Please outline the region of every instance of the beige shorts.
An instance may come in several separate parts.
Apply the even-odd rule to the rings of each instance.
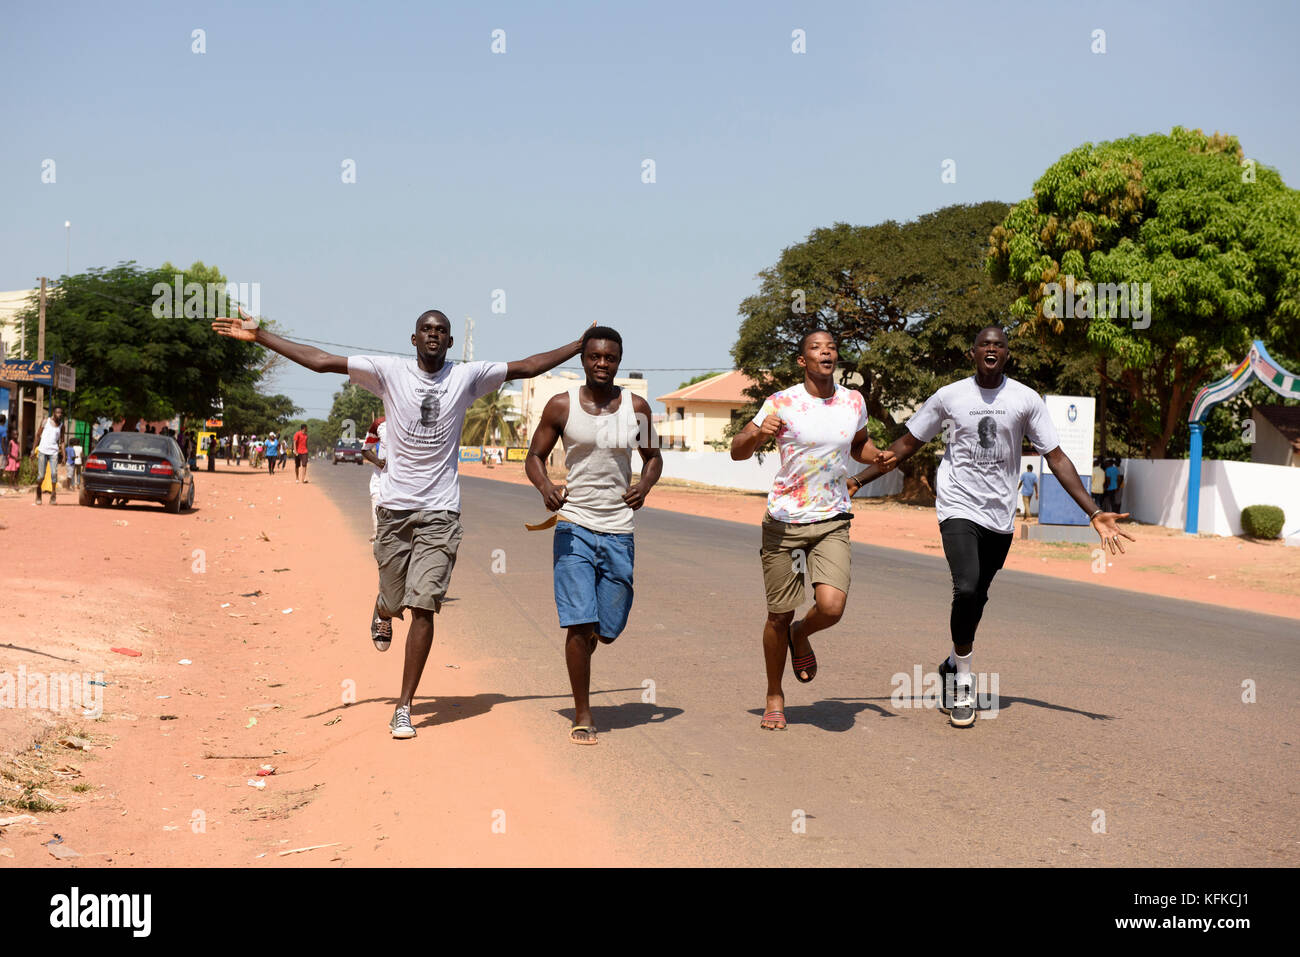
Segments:
[[[847,594],[849,590],[851,550],[848,519],[836,519],[803,525],[784,523],[766,515],[762,524],[762,545],[760,553],[768,611],[774,613],[782,613],[796,610],[805,601],[805,583],[829,585]]]
[[[438,510],[395,511],[379,506],[374,509],[377,528],[373,551],[379,570],[379,609],[391,617],[400,617],[404,608],[439,611],[448,587],[462,535],[458,512]]]

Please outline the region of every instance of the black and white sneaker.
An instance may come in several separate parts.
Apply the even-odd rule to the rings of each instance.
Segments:
[[[387,651],[391,645],[392,635],[392,626],[391,619],[384,618],[379,614],[378,601],[372,614],[370,631],[372,640],[376,649],[381,652]]]
[[[954,698],[954,687],[956,675],[956,669],[949,662],[946,657],[937,668],[941,684],[938,708],[942,713],[947,714],[951,712]]]
[[[972,681],[967,682],[955,682],[954,698],[950,712],[950,723],[955,727],[970,727],[976,722],[976,704]]]
[[[390,722],[390,731],[394,739],[406,739],[416,737],[416,732],[410,722],[410,706],[397,706]]]

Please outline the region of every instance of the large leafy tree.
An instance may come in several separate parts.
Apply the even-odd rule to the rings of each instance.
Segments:
[[[803,374],[796,362],[799,341],[806,332],[825,327],[839,340],[842,381],[860,382],[878,442],[897,438],[912,410],[939,387],[973,372],[968,350],[977,331],[988,324],[1006,324],[1014,292],[1008,284],[992,282],[984,266],[989,232],[1008,215],[1008,204],[990,202],[944,208],[904,224],[891,221],[868,227],[841,223],[812,231],[807,240],[784,250],[776,264],[760,273],[760,290],[739,305],[743,319],[732,354],[737,366],[758,383],[747,393],[753,401],[739,423],[747,422],[765,396],[802,380]],[[1015,350],[1015,364],[1007,371],[1034,387],[1058,381],[1065,360],[1030,339]],[[932,453],[915,456],[903,465],[905,496],[920,497],[931,487],[935,458]],[[1085,365],[1074,370],[1075,378],[1087,378],[1091,371]]]
[[[331,409],[321,437],[325,447],[332,448],[340,439],[359,440],[363,439],[372,421],[384,414],[383,401],[376,396],[357,385],[348,383],[334,395]]]
[[[129,262],[63,278],[47,297],[46,322],[46,354],[77,368],[77,389],[67,400],[69,414],[81,418],[109,417],[133,423],[140,419],[162,420],[177,415],[204,419],[215,411],[219,399],[232,391],[251,390],[262,374],[264,349],[213,334],[205,317],[185,317],[182,303],[169,315],[159,315],[157,286],[171,286],[178,271],[183,281],[225,283],[218,270],[198,263],[188,271],[166,265],[149,271]],[[26,311],[29,328],[35,328],[37,312],[34,304]]]
[[[1175,127],[1172,132],[1079,146],[1052,165],[1034,185],[1034,195],[1017,205],[989,237],[988,265],[994,280],[1011,279],[1019,295],[1012,309],[1024,331],[1052,341],[1056,348],[1091,351],[1102,379],[1128,395],[1130,440],[1151,457],[1164,457],[1173,445],[1185,445],[1186,415],[1196,391],[1246,355],[1252,338],[1263,339],[1283,364],[1300,352],[1300,194],[1285,185],[1275,170],[1246,159],[1235,137]],[[1150,284],[1150,321],[1130,306],[1125,317],[1122,300],[1093,296],[1098,284]],[[1056,288],[1073,285],[1077,294],[1074,315],[1064,315]]]

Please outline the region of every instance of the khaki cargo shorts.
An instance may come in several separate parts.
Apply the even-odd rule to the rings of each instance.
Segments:
[[[805,583],[829,585],[847,594],[849,590],[851,549],[849,533],[850,520],[834,519],[808,524],[789,524],[766,515],[762,524],[762,544],[760,553],[768,612],[781,613],[796,610],[805,600]]]
[[[393,511],[378,505],[375,510],[376,534],[373,550],[379,572],[379,603],[381,613],[400,619],[403,608],[439,611],[448,587],[462,535],[458,512],[439,510]]]

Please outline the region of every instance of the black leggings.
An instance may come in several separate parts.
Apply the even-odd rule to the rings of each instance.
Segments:
[[[966,519],[950,518],[939,523],[943,546],[950,568],[953,584],[953,596],[950,617],[950,626],[953,645],[961,647],[972,643],[988,597],[988,589],[997,571],[1002,568],[1013,537],[1012,533],[995,532]]]

